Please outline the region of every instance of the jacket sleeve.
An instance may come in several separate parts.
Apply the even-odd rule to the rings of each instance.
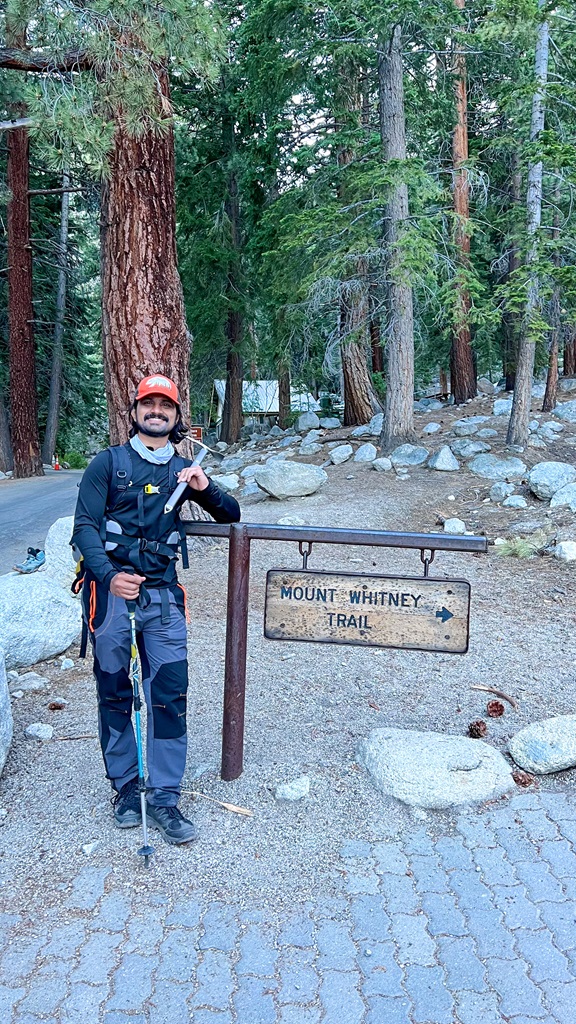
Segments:
[[[85,564],[99,581],[109,587],[111,580],[119,571],[112,563],[106,553],[100,535],[100,526],[105,517],[112,466],[111,453],[107,450],[98,454],[91,462],[83,474],[79,487],[79,491],[74,520],[73,541],[82,553]]]
[[[193,501],[210,514],[217,523],[231,523],[240,521],[241,514],[239,505],[235,498],[220,489],[211,479],[208,486],[204,491],[198,491],[189,487],[185,493],[185,500]]]

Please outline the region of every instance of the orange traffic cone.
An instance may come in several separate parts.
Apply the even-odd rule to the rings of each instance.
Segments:
[[[60,465],[59,463],[57,454],[56,453],[54,460],[54,470],[60,470]]]

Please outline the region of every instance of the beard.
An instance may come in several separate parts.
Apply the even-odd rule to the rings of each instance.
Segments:
[[[161,416],[156,416],[148,415],[142,418],[137,417],[137,426],[140,433],[150,437],[167,437],[173,429],[168,420]],[[148,421],[152,419],[161,419],[163,422],[152,425]]]

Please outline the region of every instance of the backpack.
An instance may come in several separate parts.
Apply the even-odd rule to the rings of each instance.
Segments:
[[[112,467],[108,490],[107,513],[112,511],[123,492],[129,487],[132,470],[132,461],[126,445],[115,445],[108,448],[112,461]],[[186,536],[181,520],[177,516],[177,527],[164,543],[155,542],[158,553],[176,558],[175,551],[180,548],[183,568],[188,568],[189,564],[186,543]],[[111,551],[122,544],[122,529],[114,520],[103,518],[100,528],[100,536],[106,551]],[[70,543],[76,563],[76,575],[71,587],[72,594],[79,595],[83,586],[85,573],[82,553],[71,537]],[[172,458],[170,467],[175,489],[179,472],[186,467],[187,461],[176,453]],[[121,546],[136,548],[142,543],[146,543],[145,538],[136,537]],[[85,630],[83,626],[81,642],[80,657],[85,657],[86,649]]]

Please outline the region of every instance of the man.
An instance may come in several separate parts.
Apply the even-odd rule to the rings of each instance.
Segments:
[[[186,757],[186,695],[188,683],[185,592],[178,582],[175,564],[179,546],[185,559],[185,538],[177,510],[165,515],[164,507],[179,481],[188,484],[182,500],[194,500],[218,522],[237,522],[241,516],[237,501],[209,480],[201,468],[175,454],[173,446],[185,436],[178,391],[174,381],[158,373],[140,381],[131,411],[130,442],[100,452],[86,469],[81,482],[75,517],[73,542],[83,555],[83,613],[93,649],[99,708],[99,733],[106,771],[116,795],[113,800],[115,825],[123,829],[141,824],[136,744],[132,724],[132,689],[130,679],[130,629],[127,602],[137,602],[136,618],[143,687],[148,710],[147,749],[147,812],[151,827],[158,829],[167,843],[180,844],[196,839],[196,827],[177,808]]]

